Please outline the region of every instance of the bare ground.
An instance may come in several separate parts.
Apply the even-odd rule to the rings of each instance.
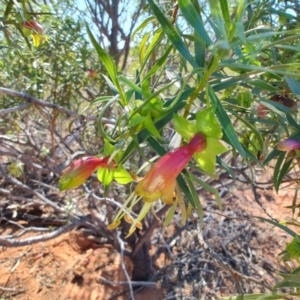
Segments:
[[[290,240],[286,233],[252,216],[260,216],[268,218],[267,214],[273,218],[282,221],[292,217],[290,209],[284,208],[291,204],[294,193],[294,188],[287,188],[280,191],[278,195],[271,189],[259,189],[255,199],[251,185],[238,183],[227,185],[221,183],[223,207],[222,211],[218,210],[214,199],[206,193],[201,193],[201,199],[204,209],[204,227],[202,235],[206,243],[219,257],[224,264],[218,265],[203,247],[196,220],[190,220],[186,226],[179,226],[180,216],[163,232],[159,229],[154,236],[150,253],[153,266],[152,277],[148,282],[148,287],[141,283],[136,287],[133,282],[132,287],[135,299],[217,299],[218,297],[240,293],[266,292],[279,279],[275,272],[283,269],[276,258]],[[111,246],[92,236],[83,235],[80,230],[76,230],[49,241],[28,246],[13,248],[1,248],[0,257],[0,296],[4,299],[20,299],[24,300],[35,299],[128,299],[130,292],[126,274],[131,276],[133,264],[128,257],[122,256]],[[18,227],[1,221],[1,236],[16,234],[22,230]],[[260,171],[257,181],[266,182],[271,181],[272,171]],[[224,268],[226,264],[244,277],[240,277]],[[34,233],[26,233],[22,238],[31,237]]]

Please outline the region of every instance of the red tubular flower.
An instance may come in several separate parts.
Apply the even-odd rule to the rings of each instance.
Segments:
[[[290,151],[300,149],[300,141],[294,140],[292,139],[288,139],[281,142],[277,145],[277,149],[281,151],[287,152]]]
[[[70,189],[78,186],[82,184],[91,176],[93,172],[99,168],[115,168],[116,166],[115,162],[111,162],[108,166],[109,157],[100,158],[96,157],[83,157],[83,158],[73,161],[63,172],[59,181],[59,189],[62,190]]]
[[[200,152],[206,148],[206,138],[204,134],[198,133],[191,139],[189,143],[171,151],[166,154],[157,161],[143,179],[136,185],[135,193],[139,196],[143,197],[145,202],[153,202],[160,198],[167,204],[173,204],[173,194],[175,187],[177,177],[186,166],[189,161],[196,152]]]
[[[33,20],[28,20],[30,21],[25,21],[23,25],[27,28],[30,29],[36,33],[41,34],[45,33],[44,32],[44,30],[42,26],[37,22]]]

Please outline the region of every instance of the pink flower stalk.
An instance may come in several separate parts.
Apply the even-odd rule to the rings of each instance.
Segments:
[[[177,177],[186,166],[191,158],[196,152],[200,152],[206,148],[206,139],[205,135],[201,133],[197,133],[188,144],[185,145],[171,151],[166,154],[157,161],[143,179],[138,184],[135,189],[135,193],[139,196],[143,197],[145,202],[153,202],[161,198],[164,203],[173,204],[173,194],[175,189],[176,179]]]
[[[96,157],[83,157],[83,158],[73,161],[63,172],[59,181],[59,190],[65,190],[70,189],[78,186],[82,184],[91,176],[93,172],[99,168],[115,168],[116,164],[112,161],[108,166],[109,157],[100,158]]]
[[[290,151],[300,149],[300,141],[294,140],[292,139],[288,139],[281,142],[277,145],[277,149],[281,151],[287,152]]]
[[[44,30],[42,26],[37,22],[33,20],[28,20],[30,21],[25,21],[24,23],[24,27],[28,28],[29,29],[30,29],[36,33],[41,34],[45,33],[44,32]]]

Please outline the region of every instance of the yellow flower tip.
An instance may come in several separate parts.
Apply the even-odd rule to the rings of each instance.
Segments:
[[[128,234],[124,237],[126,238],[130,237],[136,230],[136,228],[133,224],[130,228]]]
[[[127,213],[124,217],[124,219],[127,223],[132,224],[134,223],[134,219],[128,214]]]
[[[141,229],[143,228],[142,223],[139,221],[133,219],[135,218],[133,218],[128,214],[127,213],[124,217],[124,220],[128,223],[133,225],[131,226],[137,227],[135,228]]]
[[[136,223],[136,227],[141,230],[143,229],[142,223],[138,221]]]
[[[107,226],[107,229],[112,230],[116,228],[120,225],[121,221],[119,220],[117,221],[116,221],[112,223]]]

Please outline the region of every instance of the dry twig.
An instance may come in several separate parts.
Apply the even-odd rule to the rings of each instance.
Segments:
[[[70,231],[79,226],[81,226],[85,224],[89,221],[90,217],[86,216],[82,218],[73,222],[73,223],[63,226],[60,228],[50,233],[45,234],[32,237],[26,239],[20,240],[14,238],[8,239],[4,238],[0,238],[0,246],[9,247],[19,247],[23,246],[30,245],[40,242],[44,242],[52,239]]]
[[[56,104],[49,103],[35,98],[27,93],[23,93],[2,87],[0,87],[0,93],[13,97],[14,97],[27,101],[27,108],[29,103],[40,107],[47,107],[58,111],[65,114],[70,117],[82,117],[86,120],[93,121],[97,121],[98,119],[97,117],[91,116],[83,116],[79,114],[64,108],[63,107]],[[19,105],[19,106],[10,109],[0,110],[0,115],[3,115],[12,112],[12,109],[15,111],[20,110],[25,108],[25,106],[21,105]],[[107,124],[115,125],[115,121],[110,119],[105,118],[101,118],[102,123]]]

